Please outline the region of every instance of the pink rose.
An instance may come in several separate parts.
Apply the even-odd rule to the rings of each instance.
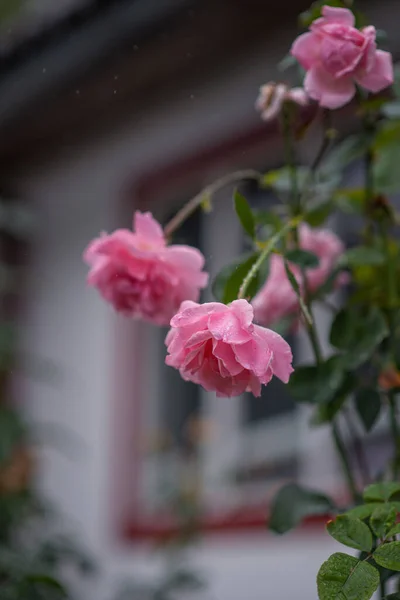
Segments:
[[[281,256],[276,254],[271,257],[269,275],[265,284],[254,298],[252,302],[256,320],[264,325],[270,325],[284,318],[298,315],[300,309],[297,297],[287,277],[283,260]],[[319,266],[306,269],[307,287],[308,291],[313,294],[325,283],[335,267],[339,258],[345,249],[343,243],[332,231],[325,229],[312,228],[303,223],[299,228],[299,245],[301,249],[311,252],[319,258]],[[301,289],[302,285],[301,268],[291,263],[290,268]],[[335,286],[344,285],[348,280],[348,275],[344,273],[338,275]]]
[[[286,84],[271,82],[262,86],[261,86],[259,95],[256,102],[256,108],[261,114],[261,118],[265,121],[270,121],[277,117],[281,111],[285,102],[292,102],[302,106],[307,105],[309,100],[305,91],[301,87],[293,88],[289,88]]]
[[[139,317],[159,325],[167,325],[184,300],[198,300],[201,288],[207,286],[208,274],[202,271],[204,264],[204,257],[199,250],[185,245],[167,245],[160,225],[149,212],[143,213],[136,211],[134,218],[134,231],[120,229],[109,235],[104,234],[90,243],[84,254],[84,259],[91,267],[88,277],[88,283],[97,288],[106,301],[112,304],[116,310],[129,317]]]
[[[261,396],[261,384],[267,384],[274,374],[286,384],[292,371],[292,353],[290,347],[282,337],[273,331],[253,324],[253,309],[247,300],[234,300],[229,306],[215,302],[200,305],[189,301],[183,303],[178,313],[171,319],[171,329],[165,339],[169,354],[166,358],[166,364],[178,369],[183,379],[202,385],[208,391],[215,391],[219,397],[229,397],[239,395],[246,391],[250,391],[256,396]]]
[[[322,17],[314,21],[310,27],[310,32],[300,35],[292,45],[291,52],[307,72],[304,82],[305,90],[310,97],[318,101],[321,106],[332,109],[338,108],[349,102],[355,94],[355,83],[374,93],[379,92],[393,83],[393,67],[391,54],[381,50],[377,50],[375,41],[376,31],[372,25],[359,30],[354,27],[355,21],[353,13],[347,9],[324,6],[322,10]]]

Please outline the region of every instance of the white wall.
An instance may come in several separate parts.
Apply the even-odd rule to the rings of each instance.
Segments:
[[[150,167],[170,160],[230,134],[240,124],[244,129],[257,118],[252,108],[259,85],[272,76],[270,65],[283,55],[291,40],[285,32],[279,32],[279,40],[271,40],[272,50],[253,57],[218,81],[203,87],[187,89],[175,104],[127,123],[112,136],[65,154],[52,163],[20,175],[17,182],[18,189],[37,209],[40,228],[37,233],[30,277],[30,305],[21,334],[24,347],[54,361],[63,374],[60,386],[56,388],[27,379],[24,383],[27,410],[37,421],[61,424],[80,439],[69,451],[70,457],[52,448],[44,450],[41,480],[42,491],[55,500],[100,559],[104,574],[101,581],[89,588],[85,600],[108,600],[107,590],[115,576],[139,573],[152,577],[158,565],[139,550],[118,548],[112,534],[109,490],[112,476],[113,421],[116,399],[114,395],[115,342],[118,320],[96,293],[85,286],[86,269],[81,259],[81,253],[88,241],[102,230],[110,230],[120,224],[119,193],[124,184]],[[315,575],[318,567],[335,545],[325,534],[307,534],[307,553],[302,548],[304,537],[276,539],[263,533],[255,536],[206,541],[194,554],[195,561],[203,567],[211,582],[210,597],[221,600],[263,599],[269,597],[284,600],[316,598]],[[318,434],[318,447],[310,446],[310,461],[318,452],[321,460],[331,460],[329,443],[320,445],[327,435],[324,431]],[[321,458],[321,449],[325,448],[326,456]]]

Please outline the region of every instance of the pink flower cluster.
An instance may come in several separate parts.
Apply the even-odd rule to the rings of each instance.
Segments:
[[[171,329],[166,338],[168,353],[166,364],[178,369],[183,379],[202,385],[207,391],[216,391],[217,396],[229,397],[238,395],[248,390],[256,396],[260,396],[262,384],[267,384],[275,375],[286,384],[292,371],[292,353],[290,347],[282,337],[273,331],[253,324],[253,307],[245,300],[236,300],[227,306],[216,302],[207,303],[202,305],[188,301],[183,303],[178,313],[171,319]]]
[[[109,235],[104,234],[90,243],[84,254],[84,258],[91,268],[88,277],[88,283],[97,288],[106,301],[113,305],[116,310],[127,316],[141,318],[159,325],[167,325],[184,300],[198,300],[201,288],[207,286],[208,274],[202,270],[205,261],[201,251],[185,245],[167,245],[160,224],[152,217],[151,213],[143,213],[135,212],[133,231],[120,229]]]
[[[266,283],[254,298],[252,303],[256,320],[266,326],[270,325],[286,317],[298,317],[300,309],[298,299],[287,277],[282,256],[274,254],[271,258],[270,265],[270,272]],[[335,267],[338,259],[344,251],[344,246],[340,239],[331,231],[324,229],[313,229],[306,224],[302,224],[299,228],[299,244],[301,249],[314,253],[319,258],[319,265],[313,268],[306,269],[307,290],[313,294],[325,283]],[[289,266],[301,288],[302,286],[301,268],[293,264]],[[336,286],[345,284],[349,278],[344,272],[336,278]]]
[[[376,30],[372,25],[359,30],[355,26],[355,19],[353,14],[349,9],[324,6],[322,10],[322,17],[314,21],[310,27],[310,32],[300,35],[295,41],[292,47],[291,52],[307,72],[304,82],[305,90],[310,97],[318,101],[321,106],[332,109],[338,108],[349,102],[355,94],[355,83],[375,94],[393,83],[393,70],[392,57],[390,53],[376,49]]]

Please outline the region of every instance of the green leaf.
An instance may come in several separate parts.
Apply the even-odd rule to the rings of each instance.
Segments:
[[[327,524],[327,531],[334,539],[343,544],[361,551],[368,552],[370,551],[373,545],[373,540],[371,532],[369,528],[362,520],[346,515],[341,515]]]
[[[385,254],[376,248],[373,248],[361,246],[347,250],[341,258],[341,263],[350,266],[348,267],[353,267],[369,265],[375,266],[384,264],[386,259]]]
[[[286,260],[290,262],[300,266],[304,268],[315,268],[319,266],[319,258],[313,253],[305,250],[299,249],[294,249],[288,251],[285,256]]]
[[[25,577],[26,581],[32,584],[38,584],[42,586],[50,588],[57,592],[63,597],[67,598],[67,593],[63,585],[58,581],[54,578],[46,574],[40,573],[36,574],[30,574]]]
[[[335,553],[321,566],[317,578],[318,594],[319,600],[369,600],[378,587],[380,579],[378,570],[370,564],[343,553]]]
[[[363,520],[368,518],[377,507],[381,506],[381,504],[377,502],[372,502],[374,503],[369,503],[360,505],[348,510],[345,514],[351,517],[357,518]]]
[[[335,192],[334,197],[334,202],[339,209],[344,212],[352,214],[358,214],[363,213],[365,208],[366,194],[364,188],[360,187],[361,188],[350,188],[340,189]]]
[[[290,392],[296,400],[313,404],[321,404],[328,403],[335,395],[343,383],[345,376],[342,360],[338,356],[334,356],[329,359],[320,365],[304,366],[297,367],[294,373],[292,374],[288,384]]]
[[[382,114],[386,117],[390,119],[400,119],[400,102],[398,101],[393,101],[395,102],[390,102],[385,104],[381,109]]]
[[[389,538],[393,537],[400,534],[400,523],[398,523],[388,531],[386,537]]]
[[[347,369],[355,369],[367,361],[372,355],[377,347],[388,335],[388,329],[385,318],[378,307],[373,306],[368,309],[368,312],[362,312],[355,308],[345,309],[339,312],[332,323],[330,335],[330,341],[332,345],[346,352],[343,358]]]
[[[303,220],[313,227],[317,227],[323,224],[329,216],[333,211],[335,207],[330,197],[327,201],[316,207],[306,212]]]
[[[282,534],[296,527],[305,517],[315,515],[328,515],[334,510],[334,506],[331,500],[326,496],[320,493],[293,483],[282,487],[276,495],[272,503],[269,524],[269,529],[277,533]]]
[[[357,412],[363,424],[366,431],[369,432],[373,427],[379,417],[381,406],[381,400],[379,392],[374,388],[362,388],[357,391],[355,397],[355,403]]]
[[[277,232],[281,230],[284,224],[280,216],[272,211],[259,210],[254,212],[254,218],[257,225],[265,226],[266,225],[272,228],[273,232]]]
[[[318,405],[310,423],[312,426],[316,426],[331,422],[342,407],[350,394],[356,385],[357,381],[353,373],[346,372],[344,376],[343,382],[331,400],[325,404]]]
[[[283,72],[297,65],[297,61],[295,57],[289,53],[278,63],[278,70],[282,72]]]
[[[393,194],[400,190],[400,170],[398,166],[400,162],[400,146],[399,141],[398,139],[381,147],[376,151],[376,157],[373,166],[373,176],[375,189],[377,193],[388,194]]]
[[[377,538],[384,538],[388,532],[393,526],[395,524],[396,520],[397,511],[394,507],[389,505],[384,504],[377,507],[373,512],[370,518],[370,526]]]
[[[395,571],[400,571],[400,541],[394,541],[396,542],[385,543],[381,545],[377,548],[373,554],[373,557],[376,563],[382,567]]]
[[[236,190],[235,189],[234,196],[234,203],[236,212],[240,222],[243,228],[248,235],[253,239],[255,238],[255,223],[253,213],[250,206],[247,201],[245,197]]]
[[[396,593],[390,594],[386,596],[385,595],[385,600],[400,600],[400,593],[398,592]]]
[[[240,257],[230,265],[223,268],[213,281],[212,286],[212,291],[215,298],[219,301],[225,303],[229,303],[238,297],[239,289],[245,277],[258,258],[258,253],[251,253]],[[257,277],[255,277],[250,284],[248,292],[250,296],[255,294],[254,288],[257,288],[259,281]]]
[[[338,172],[342,173],[345,167],[355,160],[356,160],[364,155],[370,142],[369,137],[363,133],[361,134],[355,134],[347,137],[335,147],[325,159],[320,169],[323,173]]]
[[[292,186],[292,170],[288,167],[282,167],[281,169],[271,170],[264,175],[260,186],[267,188],[272,188],[278,192],[285,193],[291,192]],[[307,167],[295,167],[295,173],[298,191],[302,191],[304,188],[310,177],[310,169]]]
[[[375,502],[373,501],[387,502],[396,494],[400,493],[400,483],[394,482],[378,482],[370,485],[366,487],[363,493],[363,497],[365,502]]]

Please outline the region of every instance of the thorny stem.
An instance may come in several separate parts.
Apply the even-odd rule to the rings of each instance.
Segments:
[[[394,441],[395,449],[395,455],[393,465],[393,476],[394,480],[397,480],[399,474],[400,464],[400,432],[398,420],[397,415],[397,411],[395,393],[391,390],[388,395],[389,399],[390,409],[390,421],[392,433]]]
[[[333,437],[335,444],[342,466],[347,482],[350,491],[352,496],[355,503],[357,503],[359,499],[359,494],[355,482],[348,457],[345,445],[342,439],[340,431],[337,422],[333,421],[332,424],[332,431]]]
[[[228,174],[222,177],[206,187],[199,193],[187,202],[166,225],[164,229],[164,234],[166,238],[170,237],[183,223],[184,221],[194,213],[196,209],[200,207],[205,200],[213,196],[218,191],[228,185],[248,179],[254,179],[259,182],[262,178],[262,174],[255,170],[251,169],[247,169]]]

